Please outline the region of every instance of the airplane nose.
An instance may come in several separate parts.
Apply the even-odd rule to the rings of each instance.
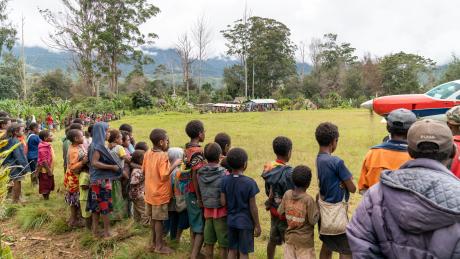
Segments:
[[[365,102],[360,105],[361,108],[369,109],[372,110],[373,106],[373,100],[369,100]]]

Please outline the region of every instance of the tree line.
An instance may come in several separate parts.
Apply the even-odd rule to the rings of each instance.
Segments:
[[[178,58],[167,64],[158,64],[152,76],[144,74],[144,65],[154,62],[153,57],[143,52],[141,47],[152,43],[158,37],[154,32],[142,33],[139,27],[158,14],[161,10],[146,0],[60,0],[64,7],[63,11],[44,9],[39,10],[45,21],[53,27],[47,42],[49,46],[72,54],[72,66],[69,71],[57,70],[43,74],[24,75],[23,70],[24,62],[8,52],[1,53],[0,74],[0,99],[29,98],[33,103],[54,98],[69,99],[89,96],[99,98],[129,95],[149,105],[153,103],[152,97],[159,100],[172,96],[182,96],[192,103],[232,101],[235,97],[290,99],[309,99],[321,107],[332,107],[344,105],[355,105],[372,97],[391,94],[421,93],[438,83],[460,79],[460,60],[454,55],[443,74],[436,76],[439,72],[434,61],[421,55],[399,52],[377,57],[369,53],[360,59],[351,43],[340,41],[337,34],[327,33],[321,38],[316,38],[296,44],[292,41],[290,29],[283,23],[274,19],[251,15],[245,10],[242,18],[231,23],[219,31],[226,40],[226,54],[236,59],[238,63],[224,69],[223,76],[224,88],[217,88],[203,79],[204,61],[210,56],[213,31],[205,16],[198,17],[190,29],[179,34],[174,47]],[[7,11],[8,0],[0,0],[0,48],[10,50],[17,39],[17,31],[8,20]],[[131,64],[132,70],[122,81],[120,66]],[[305,72],[305,63],[311,64],[311,71]]]

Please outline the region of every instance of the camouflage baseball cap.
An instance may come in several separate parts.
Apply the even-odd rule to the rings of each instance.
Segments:
[[[428,142],[436,144],[439,148],[439,152],[444,152],[448,151],[452,149],[454,144],[453,141],[453,137],[451,131],[444,122],[437,121],[429,119],[423,119],[425,120],[418,121],[413,124],[409,130],[407,138],[409,148],[415,151],[420,152],[424,152],[419,148],[419,144],[423,142]]]
[[[411,126],[417,119],[415,114],[411,111],[407,109],[401,108],[391,111],[387,117],[387,124],[391,129],[395,129],[408,130]]]
[[[446,112],[447,122],[452,125],[460,125],[460,106],[456,106],[450,109]]]

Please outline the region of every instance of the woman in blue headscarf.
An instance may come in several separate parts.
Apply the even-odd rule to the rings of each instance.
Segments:
[[[122,167],[114,159],[105,145],[108,127],[108,124],[104,122],[99,122],[94,125],[92,132],[92,142],[88,149],[90,179],[91,185],[91,190],[89,194],[88,201],[87,210],[92,213],[92,227],[93,235],[98,236],[98,232],[99,214],[103,218],[104,230],[103,236],[107,238],[110,237],[109,227],[110,223],[109,215],[112,210],[111,181],[120,178],[122,174]]]

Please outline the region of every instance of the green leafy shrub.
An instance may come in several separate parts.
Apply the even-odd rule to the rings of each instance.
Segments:
[[[141,91],[137,91],[133,93],[131,97],[132,102],[132,106],[134,109],[138,109],[144,107],[149,108],[153,107],[153,102],[151,97],[147,94]]]
[[[277,105],[281,110],[287,110],[291,109],[291,107],[292,103],[290,99],[286,98],[282,98],[284,99],[279,99]]]

